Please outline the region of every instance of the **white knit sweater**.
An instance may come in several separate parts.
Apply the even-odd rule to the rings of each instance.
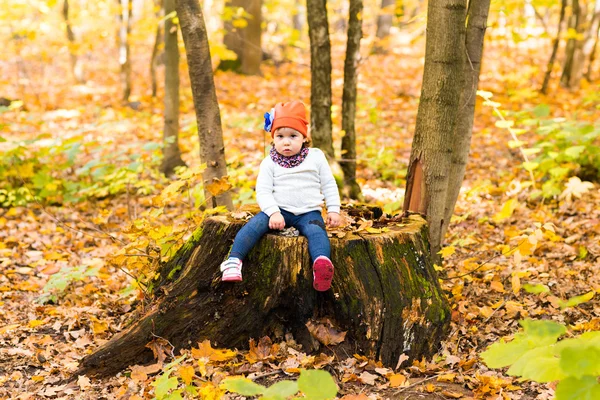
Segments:
[[[340,212],[340,198],[336,182],[323,152],[317,148],[310,148],[308,154],[302,163],[292,168],[285,168],[278,165],[268,155],[261,163],[256,185],[256,197],[261,210],[269,216],[282,209],[297,215],[303,214],[314,210],[321,211],[325,199],[328,212]]]

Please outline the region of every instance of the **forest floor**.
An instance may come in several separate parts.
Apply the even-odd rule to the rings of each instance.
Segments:
[[[489,370],[478,356],[491,344],[518,331],[521,318],[547,318],[570,325],[573,332],[600,329],[600,304],[596,297],[575,307],[561,308],[561,300],[600,290],[600,191],[597,185],[582,195],[547,201],[529,200],[528,176],[518,151],[509,147],[510,133],[496,126],[492,111],[478,100],[470,160],[454,219],[444,243],[448,245],[440,278],[452,307],[452,330],[435,357],[392,370],[357,355],[337,360],[327,353],[316,357],[307,357],[293,341],[271,344],[264,339],[255,353],[232,349],[226,361],[219,362],[214,348],[187,350],[178,370],[183,380],[192,365],[196,375],[189,377],[204,398],[234,397],[217,388],[224,377],[244,370],[265,385],[296,373],[287,371],[289,366],[322,367],[333,373],[345,399],[385,398],[402,399],[547,399],[553,396],[554,384],[523,383],[499,370]],[[78,368],[78,361],[119,331],[141,294],[124,270],[108,262],[131,238],[125,232],[134,220],[152,207],[152,200],[169,182],[149,177],[152,189],[144,195],[127,190],[125,194],[68,204],[44,205],[35,202],[25,206],[0,209],[0,399],[151,399],[162,366],[137,367],[111,378],[97,379],[81,376],[70,384],[61,381]],[[6,85],[24,101],[25,109],[3,113],[2,137],[30,139],[43,133],[57,139],[83,135],[95,145],[79,153],[78,165],[113,154],[140,152],[148,142],[161,142],[162,104],[148,94],[147,78],[136,76],[133,104],[120,104],[117,73],[103,70],[97,61],[88,69],[88,84],[72,86],[63,65],[48,66],[41,84]],[[358,177],[368,202],[383,205],[399,201],[416,118],[424,56],[398,46],[388,54],[370,55],[361,63],[357,120]],[[225,143],[237,198],[248,198],[267,140],[261,132],[262,116],[276,101],[297,98],[309,103],[310,73],[307,61],[263,66],[263,77],[247,77],[219,72],[215,77],[221,109]],[[537,65],[545,56],[517,48],[509,61],[502,46],[489,46],[479,88],[492,92],[506,110],[526,110],[543,103],[550,105],[552,115],[570,118],[576,110],[590,109],[589,98],[594,89],[586,85],[575,94],[554,86],[551,97],[536,94],[542,71],[514,70],[514,65]],[[192,127],[195,119],[188,89],[182,93],[181,142],[184,160],[191,166],[197,165],[198,141]],[[334,59],[334,135],[339,145],[343,57],[340,52]],[[155,220],[162,225],[185,224],[190,205],[177,203]],[[501,250],[530,237],[537,237],[533,253],[519,257]],[[524,291],[525,283],[542,285],[550,290],[537,294]],[[63,277],[64,287],[47,287],[53,276]],[[48,293],[58,294],[54,302],[39,301]],[[143,71],[145,59],[133,65]],[[598,113],[584,114],[598,121]]]

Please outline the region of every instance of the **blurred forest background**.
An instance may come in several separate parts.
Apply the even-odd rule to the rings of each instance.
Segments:
[[[205,343],[183,356],[158,352],[178,362],[149,369],[138,366],[113,378],[94,380],[82,375],[72,384],[60,381],[77,368],[79,359],[118,332],[146,294],[159,265],[169,259],[207,214],[227,211],[210,200],[228,194],[235,209],[252,203],[257,170],[271,139],[262,129],[264,115],[276,102],[300,99],[311,108],[311,44],[307,20],[315,0],[200,0],[208,39],[228,176],[202,185],[206,165],[200,159],[202,135],[197,123],[185,48],[174,1],[130,0],[5,0],[0,10],[3,44],[0,60],[0,398],[46,398],[222,398],[226,390],[219,385],[225,376],[252,373],[262,384],[305,368],[327,369],[337,380],[340,398],[406,398],[427,393],[434,398],[552,398],[561,380],[563,398],[581,399],[575,389],[584,387],[591,399],[600,392],[597,367],[572,376],[567,364],[558,375],[545,376],[491,368],[516,362],[483,362],[479,354],[501,337],[515,335],[523,318],[547,319],[564,326],[567,338],[600,330],[599,278],[600,256],[600,89],[600,0],[493,0],[490,6],[476,100],[472,144],[464,181],[442,249],[441,283],[452,305],[452,332],[435,357],[390,369],[356,355],[342,361],[329,355],[307,356],[287,342],[262,341],[257,351],[215,350]],[[335,170],[348,202],[358,200],[380,206],[389,216],[401,212],[422,84],[428,3],[414,0],[326,1],[331,54],[331,142],[321,142],[333,165],[351,159],[356,167],[356,177]],[[363,10],[354,14],[362,30],[356,69],[355,116],[349,120],[343,104],[350,6],[359,2]],[[600,359],[600,340],[582,342],[576,350]],[[375,234],[377,228],[353,220],[346,228]],[[351,120],[355,139],[350,151],[343,143]],[[323,129],[323,125],[312,122],[312,131]]]

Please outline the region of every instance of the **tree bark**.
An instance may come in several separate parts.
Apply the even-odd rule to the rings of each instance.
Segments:
[[[381,0],[381,9],[379,14],[377,18],[377,23],[376,38],[382,39],[389,36],[390,30],[392,26],[395,8],[396,0]]]
[[[179,69],[178,25],[173,22],[173,17],[170,17],[165,20],[164,28],[165,58],[165,84],[164,107],[163,151],[163,159],[160,167],[160,171],[168,176],[173,174],[176,167],[186,165],[182,159],[178,143],[179,123],[179,88],[180,84]],[[164,0],[164,9],[167,16],[175,11],[175,0]]]
[[[311,94],[310,129],[313,145],[323,150],[330,161],[335,159],[332,136],[332,120],[331,113],[332,99],[331,76],[332,69],[331,60],[331,47],[329,33],[329,26],[327,17],[326,0],[307,0],[307,18],[309,30],[311,57]]]
[[[595,59],[596,54],[598,47],[598,43],[600,39],[600,25],[599,25],[596,30],[595,38],[591,53],[590,53],[587,71],[585,75],[586,79],[590,82],[592,82],[592,70]],[[598,15],[598,20],[600,23],[600,14],[596,14]]]
[[[463,63],[462,84],[456,125],[454,135],[454,139],[450,142],[451,146],[450,165],[448,184],[442,229],[440,237],[443,240],[452,216],[464,177],[470,150],[476,99],[484,42],[484,38],[487,27],[487,21],[490,5],[490,0],[470,0],[467,14],[467,24],[465,42],[466,57]]]
[[[267,234],[244,261],[244,281],[232,284],[220,282],[219,265],[228,253],[232,239],[244,223],[224,217],[209,217],[161,271],[159,288],[154,293],[163,293],[142,316],[134,318],[130,326],[81,361],[81,369],[73,375],[111,375],[130,365],[151,361],[152,353],[144,346],[156,336],[167,339],[177,349],[186,348],[206,338],[224,348],[247,348],[249,339],[268,335],[275,339],[283,333],[291,332],[309,353],[316,350],[307,331],[306,322],[312,319],[327,317],[340,329],[348,332],[342,348],[350,353],[357,352],[382,361],[385,366],[396,368],[402,353],[414,359],[432,355],[449,330],[450,311],[447,301],[441,292],[433,266],[428,256],[427,228],[424,220],[414,215],[388,226],[389,231],[381,234],[367,235],[350,233],[342,239],[332,239],[332,257],[336,270],[331,291],[320,293],[312,289],[312,275],[306,241],[303,237],[289,237]]]
[[[260,67],[262,59],[262,47],[261,43],[262,29],[262,0],[231,0],[228,6],[237,9],[242,8],[246,16],[246,25],[243,27],[236,27],[233,21],[226,21],[224,25],[226,33],[223,40],[225,45],[237,54],[237,60],[227,60],[222,62],[219,68],[225,70],[230,69],[248,75],[260,75]]]
[[[74,78],[77,83],[80,84],[84,82],[83,71],[82,66],[78,57],[77,52],[74,48],[76,44],[76,40],[75,35],[71,27],[69,15],[69,4],[68,0],[64,0],[63,5],[63,17],[65,21],[67,38],[69,42],[69,49],[71,65],[71,70]]]
[[[348,197],[352,199],[359,199],[361,196],[361,190],[356,180],[356,138],[355,125],[358,71],[358,65],[360,61],[360,43],[362,35],[362,16],[363,4],[362,0],[350,0],[349,11],[349,20],[347,36],[347,44],[344,68],[344,82],[342,104],[342,129],[344,133],[342,140],[342,153],[340,165],[344,175],[344,186],[343,190]]]
[[[465,55],[464,47],[465,35],[466,0],[443,0],[429,2],[428,7],[426,50],[422,89],[410,159],[404,207],[404,211],[414,211],[426,214],[429,225],[430,242],[432,255],[438,260],[437,254],[441,247],[449,177],[450,157],[459,107]],[[420,169],[422,173],[422,180],[415,180]]]
[[[542,94],[547,94],[548,87],[557,53],[560,41],[561,32],[566,10],[567,0],[561,0],[561,7],[557,33],[553,43],[553,48],[551,56],[548,62],[547,68],[542,86],[540,90]]]
[[[154,99],[157,95],[157,76],[156,69],[158,62],[159,50],[163,41],[163,34],[162,23],[159,21],[157,25],[155,39],[152,52],[150,63],[150,72],[151,80],[152,96]],[[154,5],[159,9],[156,12],[157,19],[161,20],[164,15],[164,7],[163,0]]]
[[[575,38],[569,38],[566,47],[566,57],[560,82],[563,87],[570,89],[575,89],[578,87],[581,76],[580,71],[580,63],[582,40]],[[585,17],[585,12],[579,0],[571,0],[572,15],[569,19],[569,28],[574,30],[578,35],[583,33],[582,28]]]
[[[583,63],[588,62],[588,67],[584,75],[587,81],[592,81],[590,79],[595,50],[597,45],[598,37],[600,30],[600,0],[596,0],[595,5],[591,14],[591,20],[589,24],[589,28],[587,29],[582,47],[582,51]]]
[[[304,21],[306,21],[306,17],[305,15],[304,8],[301,3],[300,0],[295,0],[295,7],[293,16],[292,21],[294,30],[301,32],[304,25]]]
[[[216,93],[207,34],[202,11],[197,0],[175,0],[176,9],[186,50],[192,93],[196,116],[200,146],[200,161],[207,164],[203,175],[205,199],[211,207],[224,206],[231,210],[232,206],[231,192],[227,191],[213,196],[208,189],[208,185],[216,180],[227,179],[227,174],[220,111]]]
[[[131,71],[130,48],[129,39],[131,31],[132,21],[132,0],[116,0],[120,3],[119,26],[119,32],[118,36],[119,40],[119,53],[120,75],[120,79],[123,91],[123,101],[128,101],[132,91],[131,76]]]

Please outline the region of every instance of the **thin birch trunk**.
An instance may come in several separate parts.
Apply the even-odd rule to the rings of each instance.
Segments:
[[[583,45],[583,54],[584,62],[588,61],[588,67],[584,75],[587,81],[592,81],[590,79],[593,61],[598,39],[598,35],[600,31],[600,0],[596,0],[595,5],[593,10],[589,28],[586,32],[586,34]]]
[[[211,207],[224,206],[229,209],[233,208],[230,191],[226,191],[213,196],[207,186],[215,181],[227,179],[227,174],[220,111],[216,93],[208,39],[202,11],[197,0],[176,0],[175,4],[186,51],[191,86],[197,122],[200,147],[200,161],[207,164],[203,176],[205,197]]]
[[[241,64],[240,73],[247,75],[260,75],[261,73],[260,69],[262,58],[262,48],[261,44],[262,28],[262,14],[261,10],[262,6],[262,0],[247,0],[245,4],[245,9],[251,17],[247,20],[247,25],[243,30],[244,43]]]
[[[132,90],[131,75],[130,45],[129,40],[131,30],[132,10],[132,0],[116,0],[120,3],[119,26],[119,53],[120,75],[120,79],[123,90],[122,101],[128,101]]]
[[[576,55],[577,44],[578,40],[572,37],[573,38],[568,39],[565,52],[566,53],[565,60],[561,77],[560,82],[563,87],[570,88],[571,82],[573,81],[574,71],[574,67]],[[571,0],[571,15],[569,19],[568,28],[578,33],[581,22],[581,12],[579,0]]]
[[[396,2],[395,0],[382,0],[380,12],[377,18],[377,23],[376,38],[382,39],[388,36],[390,32],[392,26],[393,20],[394,10]]]
[[[170,17],[165,20],[164,28],[165,58],[165,80],[164,113],[163,148],[163,159],[160,168],[161,172],[168,176],[173,174],[176,167],[185,165],[182,159],[178,144],[179,122],[179,88],[180,84],[179,69],[178,25],[173,22],[173,17]],[[164,5],[165,15],[168,15],[175,11],[175,0],[164,0]]]
[[[445,220],[445,210],[449,176],[451,148],[459,108],[465,53],[464,47],[465,37],[466,0],[442,0],[428,2],[428,15],[425,62],[422,89],[410,159],[404,210],[425,213],[429,224],[430,239],[432,255],[437,258],[442,242],[442,230]],[[416,179],[421,173],[423,179]]]
[[[75,35],[71,27],[69,15],[69,4],[68,0],[64,0],[63,5],[63,17],[65,21],[67,38],[69,42],[69,49],[71,66],[71,70],[74,78],[77,83],[80,84],[84,82],[82,66],[76,52],[74,48],[76,44],[76,40]]]
[[[356,108],[358,65],[360,61],[360,43],[362,35],[362,20],[361,16],[363,8],[362,0],[350,0],[349,11],[349,18],[347,38],[347,44],[344,68],[344,82],[342,104],[342,129],[344,133],[342,140],[342,156],[340,161],[340,165],[344,175],[344,191],[347,196],[352,199],[358,199],[362,196],[360,187],[356,181],[356,141],[355,124]]]
[[[332,69],[331,60],[331,47],[329,33],[329,26],[327,17],[326,0],[307,0],[307,18],[309,30],[311,57],[311,97],[310,128],[313,145],[323,150],[330,160],[335,159],[332,136],[332,123],[331,110],[332,102],[331,73]]]
[[[160,53],[159,49],[163,41],[163,33],[162,24],[160,21],[164,15],[164,6],[161,1],[154,6],[159,8],[156,13],[157,18],[159,21],[157,25],[155,39],[151,57],[150,66],[150,70],[152,93],[153,98],[157,96],[157,87],[158,85],[156,69],[158,61],[158,56]]]
[[[591,53],[590,54],[587,71],[585,75],[586,79],[590,82],[592,82],[592,70],[595,59],[596,54],[598,47],[598,43],[600,39],[600,25],[596,31],[596,35]]]
[[[467,26],[465,42],[466,56],[463,66],[463,80],[458,113],[454,136],[454,140],[451,142],[452,148],[446,203],[442,227],[441,238],[443,240],[452,216],[464,177],[470,149],[474,117],[475,106],[484,42],[484,38],[487,27],[487,21],[490,5],[490,0],[470,0],[467,15]]]
[[[261,43],[262,25],[262,0],[228,0],[226,5],[236,10],[241,8],[250,16],[246,20],[247,25],[244,27],[236,27],[232,20],[224,23],[225,34],[223,40],[226,47],[236,53],[238,59],[234,60],[225,60],[220,63],[219,69],[228,70],[232,70],[249,75],[260,75],[260,66],[262,59],[262,48]]]
[[[548,87],[559,46],[561,33],[565,15],[567,0],[561,0],[561,6],[560,15],[557,32],[556,36],[553,42],[553,48],[551,56],[548,63],[542,86],[540,92],[544,94],[547,94]]]

